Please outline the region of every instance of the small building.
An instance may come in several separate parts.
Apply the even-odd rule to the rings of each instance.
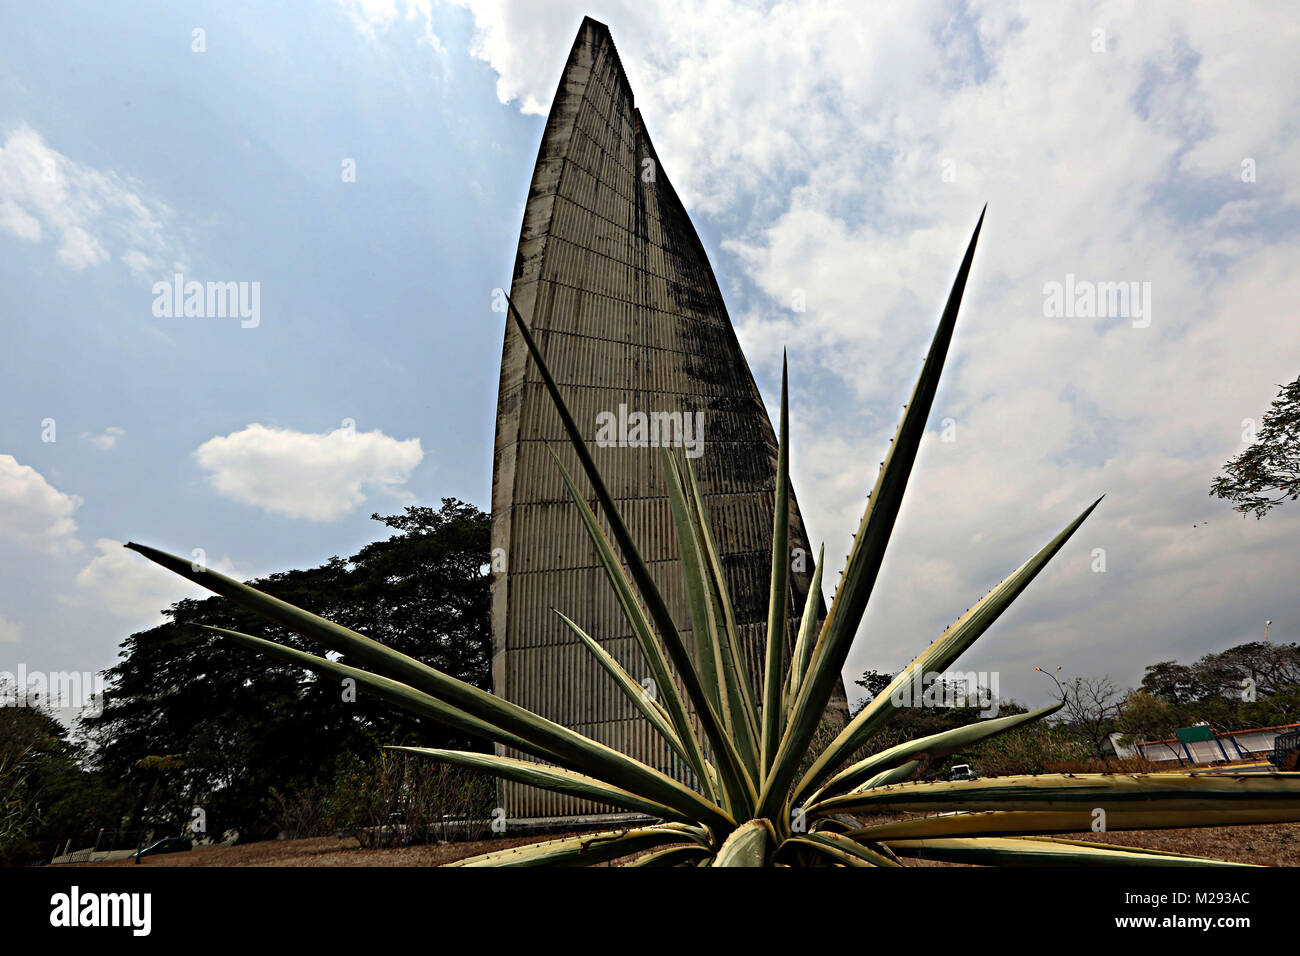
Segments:
[[[1300,723],[1222,732],[1215,732],[1209,724],[1203,723],[1178,730],[1173,738],[1140,742],[1136,744],[1137,754],[1154,763],[1208,764],[1250,760],[1266,760],[1273,752],[1277,736],[1300,730]]]

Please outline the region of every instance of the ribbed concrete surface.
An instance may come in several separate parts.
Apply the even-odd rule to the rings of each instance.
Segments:
[[[703,455],[693,460],[710,513],[753,673],[760,673],[765,629],[777,442],[732,327],[706,254],[649,141],[607,27],[586,18],[571,51],[544,132],[524,217],[511,295],[534,333],[597,462],[689,645],[694,646],[658,448],[594,447],[601,412],[703,412]],[[679,775],[674,757],[550,609],[560,609],[597,639],[637,678],[649,675],[546,446],[557,452],[595,506],[549,398],[512,322],[506,323],[494,464],[492,546],[506,556],[507,572],[494,575],[492,602],[494,692],[635,757]],[[599,806],[511,784],[504,787],[509,818],[564,816],[601,812]],[[802,609],[816,555],[808,554],[806,572],[791,575],[792,616]],[[792,548],[809,551],[797,504],[791,518]]]

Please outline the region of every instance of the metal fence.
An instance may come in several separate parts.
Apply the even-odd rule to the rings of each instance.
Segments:
[[[1273,754],[1270,762],[1279,770],[1297,770],[1297,756],[1300,751],[1300,731],[1294,731],[1286,734],[1280,734],[1275,738]]]

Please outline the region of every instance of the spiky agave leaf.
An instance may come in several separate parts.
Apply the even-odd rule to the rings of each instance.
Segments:
[[[809,798],[809,802],[861,786],[867,789],[863,781],[870,781],[885,768],[911,761],[914,756],[923,756],[930,760],[944,757],[984,740],[1047,717],[1061,709],[1063,701],[1034,711],[986,720],[904,742],[872,755],[839,772]]]
[[[783,724],[798,693],[810,660],[814,642],[820,604],[822,597],[821,586],[824,568],[824,544],[819,551],[798,631],[791,663],[786,674],[782,705],[783,709]]]
[[[760,867],[765,865],[769,851],[775,837],[771,823],[767,819],[757,818],[743,823],[733,831],[719,849],[711,865],[717,867]]]
[[[575,482],[556,454],[551,450],[552,457],[578,509],[580,517],[636,640],[658,689],[663,696],[678,739],[687,750],[686,759],[698,778],[708,782],[711,778],[701,746],[692,729],[687,707],[672,676],[667,659],[641,604],[637,599],[634,587],[592,510],[578,490]]]
[[[571,770],[492,754],[444,749],[403,746],[391,746],[385,749],[427,756],[437,761],[484,771],[500,778],[566,795],[609,805],[669,821],[690,823],[693,819],[689,815]]]
[[[1038,835],[1087,832],[1097,821],[1094,807],[1075,810],[1021,811],[961,811],[872,825],[851,831],[848,835],[855,839],[878,841],[882,840],[951,837]],[[1137,830],[1191,828],[1211,826],[1252,825],[1300,821],[1300,808],[1249,809],[1217,808],[1213,811],[1197,810],[1169,811],[1122,805],[1105,809],[1105,832]]]
[[[879,472],[832,603],[811,656],[807,674],[802,681],[771,770],[764,782],[758,810],[763,815],[785,820],[791,797],[790,788],[840,675],[875,582],[901,505],[946,357],[984,216],[982,212],[966,251],[907,408]]]
[[[789,540],[789,417],[787,360],[783,354],[781,400],[772,545],[769,602],[763,689],[762,762],[764,775],[772,769],[784,727],[782,684],[788,610]]]
[[[683,832],[665,827],[652,826],[586,834],[539,842],[487,853],[446,864],[453,867],[471,867],[586,866],[609,861],[645,850],[680,844],[683,849],[694,846],[683,843]],[[707,852],[707,847],[700,846],[701,851]]]
[[[682,564],[687,591],[701,597],[706,611],[702,622],[709,632],[708,644],[714,655],[718,697],[724,702],[723,717],[751,779],[761,780],[759,726],[751,687],[740,649],[740,636],[723,572],[720,554],[713,537],[705,505],[689,459],[685,471],[665,447],[661,449],[680,550],[685,556],[694,551],[696,561]],[[755,788],[750,799],[758,794]]]
[[[918,759],[913,759],[890,769],[881,771],[870,777],[853,789],[852,793],[858,793],[910,780],[922,767],[922,761]]]
[[[689,763],[685,747],[671,723],[668,713],[620,663],[583,629],[561,612],[556,613],[566,625],[585,645],[598,663],[613,679],[636,709],[655,727],[677,754]]]
[[[711,856],[711,851],[705,846],[686,844],[667,847],[649,852],[628,864],[633,867],[667,867],[693,865]]]
[[[943,366],[984,214],[980,216],[903,420],[878,477],[829,613],[818,632],[823,555],[819,556],[791,659],[786,664],[784,627],[788,592],[788,383],[784,362],[769,614],[759,709],[740,661],[738,631],[702,494],[688,458],[684,469],[667,453],[663,456],[696,636],[693,660],[594,463],[527,325],[511,301],[510,309],[614,537],[611,542],[559,458],[555,459],[664,701],[648,703],[627,671],[570,619],[560,615],[638,710],[696,772],[703,794],[644,764],[351,631],[187,561],[140,545],[127,545],[156,562],[372,669],[376,673],[225,629],[209,628],[243,646],[333,677],[347,677],[384,700],[543,761],[421,748],[402,748],[443,761],[473,766],[504,778],[645,813],[664,822],[498,850],[453,865],[583,865],[644,853],[636,865],[782,866],[818,862],[844,866],[897,866],[899,855],[1007,865],[1204,865],[1200,858],[1040,836],[1086,829],[1096,806],[1107,810],[1109,829],[1271,822],[1300,819],[1300,774],[1198,777],[1194,775],[1054,775],[926,784],[904,783],[931,759],[1048,715],[1060,706],[975,724],[892,747],[840,770],[854,752],[893,714],[892,691],[901,681],[947,667],[994,622],[1085,519],[1096,503],[953,625],[846,727],[797,784],[794,779],[865,609],[894,524]],[[863,827],[845,812],[950,810],[956,813]]]
[[[958,863],[1005,866],[1076,866],[1225,867],[1238,867],[1251,865],[1169,852],[1156,851],[1083,841],[1071,841],[1047,838],[1008,837],[1004,838],[912,840],[890,841],[886,844],[892,852],[900,856]]]
[[[481,689],[458,680],[364,636],[182,558],[129,542],[129,547],[185,577],[266,616],[296,632],[386,672],[392,687],[383,684],[392,701],[404,707],[414,701],[431,708],[441,703],[479,721],[482,727],[493,729],[605,781],[691,814],[693,819],[730,827],[736,822],[726,811],[671,777],[628,756]],[[245,645],[317,670],[329,671],[341,666],[322,658],[236,632],[217,631],[225,636]],[[379,688],[381,677],[351,667],[349,673],[362,687]]]
[[[795,790],[796,801],[801,798],[885,724],[897,710],[892,697],[896,691],[929,673],[942,672],[958,659],[992,624],[1022,592],[1079,528],[1100,502],[1099,498],[1047,544],[966,612],[923,652],[853,718],[807,772]]]
[[[1043,811],[1102,808],[1108,812],[1123,805],[1148,811],[1213,813],[1222,810],[1270,811],[1290,817],[1300,808],[1300,773],[1252,774],[1193,774],[1171,773],[1126,774],[1059,774],[1015,775],[976,780],[905,783],[831,797],[808,807],[809,816],[882,811],[934,811],[960,807],[967,810]]]
[[[782,845],[783,850],[806,848],[847,866],[856,867],[900,867],[898,862],[852,838],[832,831],[821,831],[793,835],[785,840]]]

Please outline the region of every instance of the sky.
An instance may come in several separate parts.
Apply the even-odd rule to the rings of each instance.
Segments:
[[[782,348],[790,351],[793,479],[812,541],[826,543],[828,598],[980,209],[989,207],[955,339],[890,550],[845,672],[896,670],[1102,493],[1106,500],[1043,574],[959,664],[997,676],[1002,696],[1040,705],[1056,690],[1034,667],[1135,686],[1150,662],[1193,659],[1249,639],[1300,639],[1296,550],[1300,505],[1245,519],[1207,491],[1224,462],[1241,451],[1277,389],[1299,373],[1300,27],[1284,3],[862,3],[650,0],[305,0],[277,6],[241,2],[7,4],[0,39],[0,277],[5,331],[0,362],[0,671],[97,671],[113,664],[125,636],[160,621],[162,607],[201,592],[119,545],[139,540],[245,578],[320,563],[387,535],[369,516],[454,495],[488,510],[502,324],[492,293],[509,282],[526,193],[549,101],[583,14],[608,23],[662,162],[698,227],[768,408],[777,408]],[[243,293],[224,315],[186,316],[169,301],[176,275]]]

